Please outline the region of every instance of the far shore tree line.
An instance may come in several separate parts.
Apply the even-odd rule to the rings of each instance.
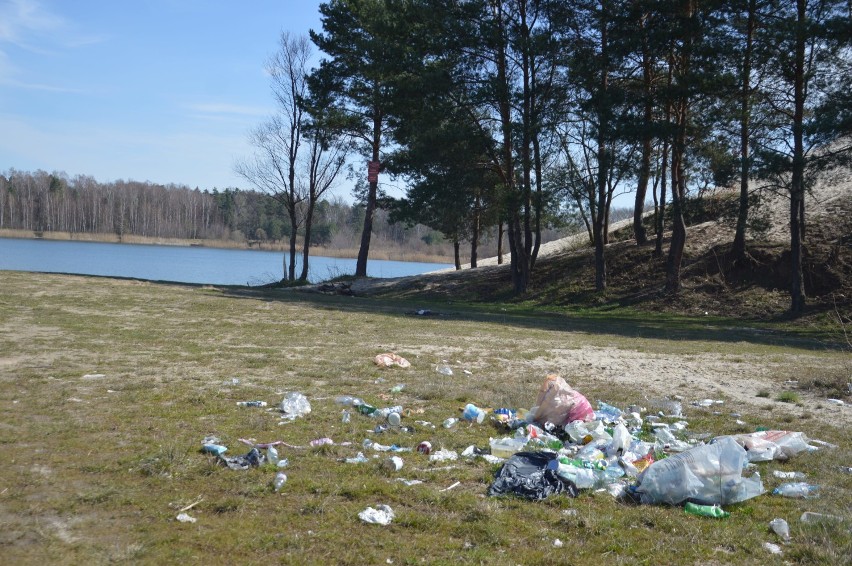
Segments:
[[[637,245],[649,247],[649,255],[666,256],[666,291],[677,294],[687,234],[683,211],[688,197],[707,187],[738,187],[740,196],[731,255],[735,263],[748,263],[749,212],[757,185],[785,194],[790,201],[791,313],[801,313],[805,303],[802,263],[806,216],[804,196],[820,173],[848,165],[852,148],[852,6],[845,0],[333,0],[320,4],[322,30],[310,30],[310,40],[285,33],[268,67],[278,111],[251,135],[256,153],[236,168],[255,188],[275,196],[291,216],[296,205],[307,202],[306,228],[310,234],[312,204],[336,180],[347,160],[361,164],[353,172],[364,214],[356,274],[364,276],[377,211],[389,211],[392,221],[426,225],[441,232],[458,250],[461,242],[469,242],[471,265],[476,266],[482,236],[495,233],[500,256],[505,233],[515,293],[526,292],[546,228],[567,209],[584,224],[595,250],[595,288],[602,292],[607,286],[606,249],[613,197],[627,191],[635,196],[633,231]],[[647,200],[654,202],[653,236],[642,224]],[[406,190],[402,199],[386,196],[387,179]],[[320,50],[320,65],[308,69],[313,43]],[[668,250],[663,250],[663,234],[671,232]]]
[[[132,181],[97,182],[92,176],[80,175],[69,178],[65,173],[40,171],[28,172],[11,169],[0,173],[0,229],[32,231],[37,234],[48,232],[115,235],[120,239],[128,234],[156,239],[217,240],[249,245],[275,243],[287,238],[290,230],[281,203],[266,193],[232,188],[203,191],[180,185]],[[318,201],[313,229],[315,243],[324,248],[344,252],[357,248],[363,221],[363,206],[347,204],[340,199],[331,198]],[[397,251],[396,255],[451,258],[452,248],[439,232],[422,225],[409,226],[390,223],[386,212],[380,212],[374,224],[376,237],[384,249]]]

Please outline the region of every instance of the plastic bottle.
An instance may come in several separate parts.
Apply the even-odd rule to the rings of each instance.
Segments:
[[[273,479],[273,484],[275,491],[279,491],[284,485],[287,481],[287,477],[285,473],[279,471],[275,476],[274,481]]]
[[[361,414],[366,415],[372,415],[378,410],[374,407],[365,403],[360,403],[362,404],[355,405],[356,410]]]
[[[840,521],[843,519],[837,516],[820,513],[812,512],[805,512],[800,516],[800,521],[804,523],[817,523],[827,521]]]
[[[454,418],[447,418],[443,423],[443,427],[449,429],[453,427],[458,421],[458,419]]]
[[[805,482],[795,482],[791,483],[786,483],[779,486],[773,490],[773,494],[787,497],[798,498],[811,498],[816,497],[819,486],[809,484]]]
[[[216,455],[220,455],[224,453],[228,450],[226,446],[215,444],[209,443],[211,444],[204,444],[202,447],[202,451],[207,453],[211,453]]]
[[[277,466],[279,459],[279,454],[277,450],[274,446],[269,446],[267,449],[267,460],[272,464]]]
[[[236,402],[237,406],[248,407],[266,407],[267,403],[265,401],[254,400],[250,401],[244,401]]]
[[[784,540],[787,541],[790,539],[790,533],[789,526],[786,520],[780,518],[776,518],[769,522],[770,529],[776,534]]]
[[[785,472],[776,470],[772,473],[776,478],[785,479],[794,479],[801,480],[806,478],[805,473],[793,471],[789,472]]]
[[[351,415],[349,411],[347,410],[343,410],[342,413],[342,423],[349,423],[351,420]]]
[[[686,512],[698,516],[716,518],[726,518],[730,516],[730,513],[725,511],[720,507],[716,505],[700,505],[687,502],[684,508]]]
[[[452,376],[453,374],[453,370],[447,365],[442,365],[444,364],[436,366],[436,371],[441,374],[447,376]]]

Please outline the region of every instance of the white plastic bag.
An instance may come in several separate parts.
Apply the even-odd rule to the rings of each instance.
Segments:
[[[309,402],[303,394],[297,392],[293,392],[286,395],[280,404],[280,408],[287,418],[293,419],[297,417],[303,417],[311,412],[311,407]]]
[[[713,444],[698,446],[665,459],[654,462],[639,475],[637,491],[640,495],[640,499],[643,504],[666,504],[677,505],[687,500],[703,504],[725,505],[746,500],[765,492],[758,473],[747,479],[742,476],[743,465],[747,458],[746,451],[730,437],[723,437]]]
[[[761,431],[753,433],[736,435],[730,437],[746,449],[749,462],[756,462],[776,460],[786,460],[802,452],[810,449],[807,438],[802,432],[780,431]]]

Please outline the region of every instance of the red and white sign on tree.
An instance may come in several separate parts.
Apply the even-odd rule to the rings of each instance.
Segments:
[[[380,165],[379,161],[368,161],[368,182],[373,183],[378,182],[378,177]]]

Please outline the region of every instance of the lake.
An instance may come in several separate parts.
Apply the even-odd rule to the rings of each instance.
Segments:
[[[259,285],[280,280],[283,274],[284,252],[196,247],[146,245],[0,238],[0,270],[63,273],[120,277],[202,284],[227,285]],[[368,276],[382,278],[414,275],[451,267],[447,264],[372,260],[368,261]],[[356,259],[351,259],[311,256],[309,264],[309,281],[315,283],[341,275],[351,275],[355,273]],[[301,255],[297,261],[297,277],[301,269]]]

